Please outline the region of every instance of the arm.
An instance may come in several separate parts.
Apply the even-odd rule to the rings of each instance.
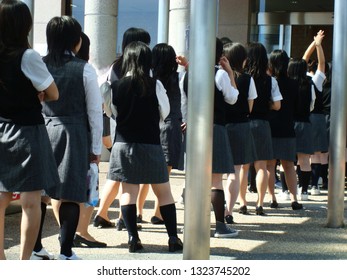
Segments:
[[[180,56],[176,56],[176,61],[177,63],[185,68],[185,70],[188,70],[189,63],[186,57],[184,56],[178,55]]]
[[[91,65],[87,63],[84,68],[83,78],[85,90],[85,97],[88,120],[91,133],[91,137],[90,160],[92,162],[99,163],[102,147],[102,136],[103,126],[102,99],[99,88],[98,83],[98,79],[95,70]]]
[[[221,67],[228,73],[231,83],[234,88],[237,88],[234,76],[234,73],[227,58],[224,55],[222,58],[221,56],[220,63]]]
[[[254,101],[258,96],[257,97],[257,92],[254,80],[251,76],[250,81],[249,89],[248,93],[248,97],[249,111],[252,112]]]
[[[43,97],[43,101],[53,101],[58,100],[59,96],[58,88],[57,87],[55,83],[56,82],[52,82],[45,90],[43,90],[44,95]]]
[[[272,87],[271,90],[271,100],[272,98],[270,105],[270,109],[273,110],[277,111],[280,110],[281,106],[281,101],[283,98],[279,89],[278,83],[276,79],[272,77],[271,78]]]
[[[324,37],[324,31],[320,30],[314,38],[315,46],[317,53],[318,64],[317,69],[324,73],[325,71],[325,57],[323,49],[321,44]]]
[[[158,100],[159,106],[160,118],[161,116],[160,121],[164,121],[169,114],[170,112],[170,105],[169,100],[167,96],[166,91],[162,83],[158,80],[157,79],[156,86],[156,95]]]

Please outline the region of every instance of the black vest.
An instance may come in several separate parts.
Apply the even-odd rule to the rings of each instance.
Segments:
[[[31,82],[24,74],[21,69],[21,62],[25,50],[14,58],[9,60],[2,57],[0,57],[0,117],[7,119],[15,124],[24,125],[32,125],[43,124],[44,122],[41,112],[42,107],[37,95],[37,91],[33,86]]]
[[[268,115],[270,111],[271,94],[272,86],[271,77],[269,76],[265,76],[267,77],[262,77],[254,79],[258,97],[254,100],[254,102],[252,111],[249,118],[254,119],[268,120]]]
[[[235,80],[239,93],[238,98],[236,103],[232,105],[225,103],[226,105],[226,123],[231,123],[248,122],[249,120],[249,113],[250,115],[249,108],[248,98],[251,76],[248,74],[244,73],[235,79]]]
[[[131,77],[125,77],[112,83],[112,104],[116,107],[117,111],[116,124],[117,122],[115,142],[152,144],[160,144],[160,129],[159,127],[160,115],[158,107],[158,100],[156,94],[155,82],[153,81],[152,85],[145,96],[140,94],[139,91],[140,85],[135,83],[131,84]]]

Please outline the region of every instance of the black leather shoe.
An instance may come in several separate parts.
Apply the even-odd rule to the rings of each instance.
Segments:
[[[170,235],[168,243],[169,247],[169,252],[172,252],[179,251],[183,250],[183,245],[182,241],[177,237],[171,236]]]
[[[248,207],[244,205],[239,208],[239,212],[240,214],[244,214],[244,215],[248,214],[247,208]]]
[[[233,216],[231,215],[226,215],[225,218],[226,223],[229,224],[233,224],[234,223]]]
[[[101,228],[110,228],[115,227],[115,223],[108,221],[101,217],[100,216],[96,216],[94,219],[93,224],[94,227]]]
[[[126,227],[123,219],[118,219],[118,220],[115,227],[116,227],[117,231],[118,231],[126,230]],[[142,230],[142,226],[141,225],[137,225],[137,230]]]
[[[135,238],[131,236],[129,239],[128,244],[129,252],[131,252],[132,253],[143,249],[143,247],[139,238]]]
[[[103,242],[95,241],[91,241],[86,239],[81,236],[76,234],[74,238],[73,245],[75,247],[84,247],[86,246],[92,248],[103,248],[107,247],[107,244]]]
[[[303,205],[301,204],[296,201],[295,201],[291,203],[291,206],[293,210],[299,210],[303,209]]]
[[[278,208],[279,205],[276,200],[272,201],[270,204],[270,208]]]
[[[263,210],[263,207],[261,206],[257,207],[256,208],[256,215],[261,215],[262,216],[266,215]]]
[[[164,224],[164,221],[161,219],[155,216],[154,215],[151,219],[151,223],[154,224]]]

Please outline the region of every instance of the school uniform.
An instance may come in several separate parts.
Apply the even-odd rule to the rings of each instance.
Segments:
[[[20,192],[55,189],[59,184],[59,179],[56,166],[41,111],[41,104],[38,98],[37,93],[47,88],[53,81],[52,75],[51,77],[39,54],[33,50],[27,49],[14,58],[10,60],[5,61],[1,58],[0,73],[0,152],[1,156],[0,165],[0,192]]]
[[[170,111],[169,115],[165,118],[164,122],[160,126],[160,140],[163,150],[165,158],[167,165],[172,167],[174,169],[178,169],[181,154],[182,144],[182,133],[181,126],[182,122],[181,103],[181,94],[179,84],[179,78],[178,73],[174,73],[172,77],[173,81],[169,82],[171,84],[166,85],[166,93],[168,97],[170,105]]]
[[[316,97],[314,105],[314,109],[311,112],[310,117],[310,121],[312,125],[312,131],[313,135],[312,140],[313,152],[328,152],[328,143],[327,126],[326,119],[324,114],[323,93],[323,84],[325,77],[324,73],[317,70],[318,78],[312,77],[312,81],[315,86]]]
[[[256,152],[256,157],[255,161],[266,160],[271,160],[274,158],[273,155],[272,143],[271,130],[270,125],[268,120],[270,111],[270,102],[279,101],[283,99],[279,89],[277,81],[272,77],[268,76],[264,77],[254,78],[258,96],[254,102],[253,109],[250,115],[251,122],[251,126],[252,134],[254,139]]]
[[[277,80],[279,87],[281,93],[283,97],[280,110],[276,111],[271,111],[269,115],[269,121],[271,130],[272,140],[273,153],[274,159],[283,160],[294,162],[296,161],[296,139],[294,127],[294,109],[298,99],[299,90],[299,86],[297,82],[287,77],[279,77]]]
[[[167,166],[160,140],[160,131],[159,122],[165,119],[168,115],[170,111],[170,105],[165,89],[160,81],[154,82],[150,92],[145,96],[137,94],[139,85],[128,91],[131,81],[130,77],[126,76],[112,84],[112,91],[113,95],[112,104],[112,109],[117,121],[115,140],[112,148],[107,179],[134,184],[156,184],[165,183],[169,181]]]
[[[103,126],[102,119],[102,101],[97,81],[97,76],[94,68],[83,60],[75,57],[66,56],[64,64],[59,67],[47,65],[48,69],[54,78],[60,93],[60,97],[58,101],[43,103],[43,110],[46,126],[58,168],[61,183],[60,188],[53,192],[47,194],[54,199],[61,199],[73,201],[81,203],[87,201],[87,187],[86,180],[89,167],[90,158],[90,153],[97,155],[101,155]]]
[[[239,91],[238,99],[234,105],[226,104],[226,127],[233,158],[234,165],[248,164],[254,161],[256,156],[253,136],[251,130],[249,115],[250,114],[248,101],[253,100],[257,98],[257,94],[254,81],[250,75],[243,73],[235,79],[236,84]]]

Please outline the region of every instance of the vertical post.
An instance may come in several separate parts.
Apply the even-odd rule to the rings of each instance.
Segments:
[[[24,2],[28,7],[32,16],[33,22],[32,30],[30,31],[28,39],[30,46],[33,47],[34,41],[33,43],[34,21],[34,0],[22,0],[22,2]]]
[[[168,43],[168,39],[169,21],[169,0],[159,0],[158,11],[158,36],[157,43]]]
[[[190,15],[190,40],[189,44],[190,48],[189,52],[190,62],[189,66],[188,103],[187,146],[186,192],[185,215],[184,240],[183,259],[209,259],[210,249],[210,215],[211,195],[212,157],[214,82],[215,49],[216,45],[216,26],[217,0],[191,0]]]
[[[347,83],[347,79],[342,78],[347,76],[347,51],[345,47],[347,43],[347,2],[344,0],[335,0],[334,23],[333,46],[332,79],[331,114],[329,161],[328,212],[328,217],[327,226],[333,228],[344,227],[344,188],[345,166],[346,131]]]

